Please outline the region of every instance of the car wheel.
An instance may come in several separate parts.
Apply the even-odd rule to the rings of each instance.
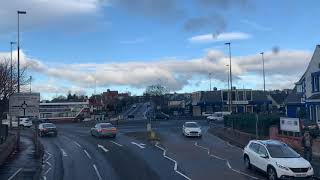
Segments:
[[[244,158],[244,162],[246,169],[251,169],[251,165],[250,160],[248,156],[245,156]]]
[[[273,167],[269,167],[267,171],[268,177],[269,180],[277,180],[278,178],[277,179],[277,174],[274,168]]]
[[[90,132],[91,136],[94,136],[93,132],[91,130]]]

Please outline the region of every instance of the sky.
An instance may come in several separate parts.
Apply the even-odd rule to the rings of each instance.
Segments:
[[[17,10],[27,11],[27,15],[20,15],[20,33],[21,59],[22,65],[27,67],[27,76],[32,76],[32,91],[41,92],[41,99],[49,99],[70,92],[88,95],[95,93],[102,93],[108,89],[117,90],[123,92],[129,91],[135,95],[141,95],[147,86],[154,84],[160,84],[167,87],[172,92],[189,92],[209,90],[209,73],[211,73],[212,86],[221,89],[227,88],[229,56],[229,50],[225,43],[231,41],[232,73],[233,85],[239,88],[263,89],[262,70],[262,58],[260,52],[264,52],[266,77],[266,86],[267,90],[276,89],[293,88],[295,83],[305,71],[314,50],[320,39],[320,32],[317,28],[320,24],[316,14],[320,5],[320,1],[276,0],[188,0],[184,1],[172,0],[59,0],[52,1],[45,0],[0,0],[0,62],[10,57],[10,41],[17,41]],[[13,56],[16,61],[17,51],[14,46]]]

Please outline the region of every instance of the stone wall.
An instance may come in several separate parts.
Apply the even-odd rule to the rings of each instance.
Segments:
[[[17,140],[16,135],[9,135],[7,138],[6,142],[0,145],[0,166],[5,162],[7,158],[13,151],[16,147],[16,144]]]

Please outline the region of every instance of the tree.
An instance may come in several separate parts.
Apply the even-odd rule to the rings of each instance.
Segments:
[[[12,90],[11,87],[11,78],[10,63],[10,59],[4,57],[0,57],[0,116],[4,114],[4,112],[8,112],[9,100],[10,95],[17,91],[18,87],[17,66],[18,65],[14,62],[12,66]],[[20,89],[23,89],[23,86],[27,84],[28,80],[26,74],[27,67],[20,66]]]
[[[150,96],[161,96],[167,93],[168,93],[168,91],[165,87],[160,85],[161,84],[157,84],[155,85],[151,85],[147,87],[145,91],[145,95]]]

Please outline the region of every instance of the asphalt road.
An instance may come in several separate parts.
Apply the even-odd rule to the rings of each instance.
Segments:
[[[136,108],[128,110],[127,114],[134,114],[138,118],[126,120],[118,125],[119,133],[115,139],[105,138],[95,138],[90,135],[90,127],[81,123],[67,124],[57,124],[59,133],[57,137],[43,137],[41,140],[45,148],[45,154],[43,171],[42,175],[43,179],[54,180],[67,180],[71,179],[84,180],[92,179],[103,180],[130,180],[156,180],[160,179],[169,180],[192,179],[196,180],[217,179],[231,180],[236,179],[267,179],[261,173],[245,170],[242,164],[242,150],[229,144],[206,132],[208,127],[206,121],[197,121],[203,126],[204,134],[201,139],[189,138],[182,137],[181,128],[184,121],[173,120],[157,121],[152,122],[153,127],[157,132],[161,139],[157,144],[148,141],[142,138],[128,135],[129,132],[141,132],[146,131],[147,120],[143,118],[147,108],[146,104],[138,104]]]

